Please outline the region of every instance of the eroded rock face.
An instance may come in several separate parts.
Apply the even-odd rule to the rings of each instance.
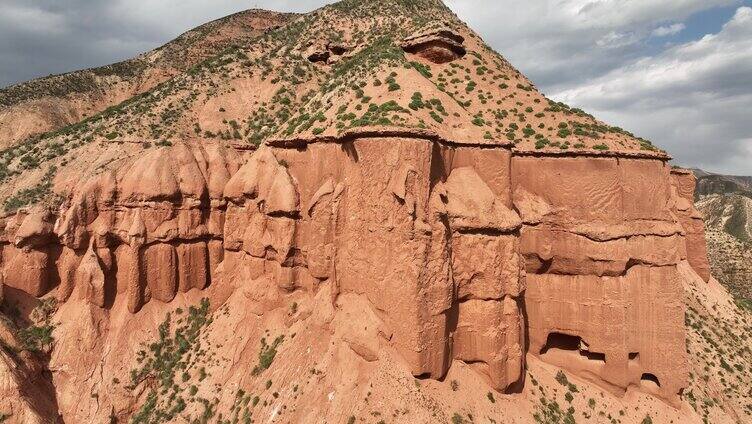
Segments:
[[[438,27],[419,32],[408,37],[403,40],[401,46],[407,52],[418,56],[433,63],[440,64],[451,62],[464,56],[467,52],[464,46],[464,37],[447,27]]]
[[[702,277],[704,281],[708,282],[711,276],[705,234],[705,227],[702,215],[694,206],[694,197],[696,186],[696,179],[692,171],[675,168],[671,170],[671,183],[673,195],[673,210],[686,233],[684,241],[688,261],[694,270]]]
[[[131,312],[136,312],[151,299],[163,302],[170,302],[179,290],[207,287],[209,279],[209,243],[223,239],[225,201],[223,195],[224,186],[239,167],[239,158],[235,152],[215,145],[196,146],[180,143],[172,147],[155,150],[134,161],[126,163],[115,172],[105,171],[84,184],[63,205],[56,218],[50,211],[34,209],[29,212],[20,212],[7,223],[2,264],[5,284],[39,298],[57,286],[57,298],[65,302],[75,291],[98,307],[109,307],[117,295],[127,296]]]
[[[242,290],[249,310],[259,315],[282,307],[284,296],[300,291],[315,293],[327,282],[335,306],[340,298],[357,299],[379,339],[360,337],[354,329],[342,328],[339,335],[367,362],[378,361],[380,343],[387,343],[399,353],[415,376],[443,378],[454,360],[470,363],[500,392],[522,383],[527,351],[619,393],[634,385],[672,402],[686,385],[682,290],[676,265],[689,257],[702,269],[701,251],[690,248],[690,237],[698,237],[691,205],[691,186],[681,173],[671,172],[663,159],[513,155],[508,146],[480,148],[452,144],[422,136],[369,134],[335,142],[304,143],[293,148],[263,146],[242,161],[236,152],[219,147],[182,144],[155,151],[114,171],[99,174],[73,194],[57,216],[46,210],[22,212],[7,222],[2,261],[4,284],[37,297],[56,289],[58,300],[83,299],[94,312],[122,301],[134,315],[149,302],[171,303],[179,294],[220,285],[219,290]]]
[[[307,58],[310,62],[325,65],[333,65],[350,56],[354,49],[352,46],[334,42],[329,42],[327,43],[317,43],[310,46],[303,52],[303,56]]]
[[[579,373],[615,391],[624,391],[627,387],[658,383],[655,392],[667,400],[678,401],[678,392],[687,385],[685,344],[683,293],[676,267],[686,256],[684,230],[671,211],[673,199],[668,167],[663,161],[616,158],[561,158],[522,156],[513,158],[513,182],[515,201],[525,224],[521,232],[521,254],[525,257],[527,276],[526,303],[531,353],[562,367]]]
[[[299,194],[300,211],[289,239],[287,227],[278,226],[284,241],[293,240],[287,258],[276,257],[282,264],[282,275],[293,275],[302,287],[316,286],[324,281],[334,280],[340,296],[350,294],[364,296],[389,330],[389,340],[407,362],[414,375],[436,378],[445,376],[453,358],[477,363],[495,388],[503,390],[520,380],[523,368],[523,320],[521,310],[521,294],[524,290],[516,237],[521,223],[518,215],[512,210],[509,183],[510,152],[503,148],[480,152],[473,149],[449,148],[424,140],[407,138],[381,138],[377,136],[348,142],[342,146],[333,143],[311,144],[302,149],[274,149],[273,154],[286,164],[290,179],[282,173],[271,186],[294,187]],[[249,252],[246,261],[248,267],[257,267],[253,252]],[[262,162],[272,154],[259,151],[253,159]],[[256,202],[266,199],[271,191],[259,190]],[[268,175],[281,174],[280,168],[271,165]],[[228,206],[228,227],[231,214]]]

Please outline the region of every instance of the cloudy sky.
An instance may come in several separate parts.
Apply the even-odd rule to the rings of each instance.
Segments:
[[[444,0],[449,6],[552,98],[583,108],[611,124],[622,126],[668,150],[678,164],[701,167],[709,171],[752,175],[752,0]],[[325,0],[282,1],[278,0],[158,0],[0,0],[0,87],[40,76],[115,62],[153,48],[202,23],[241,10],[254,7],[285,11],[308,11],[329,2]]]

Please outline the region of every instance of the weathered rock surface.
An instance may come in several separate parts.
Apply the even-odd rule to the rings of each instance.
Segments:
[[[258,395],[253,422],[347,422],[360,413],[392,415],[397,422],[457,422],[456,415],[529,423],[541,397],[562,368],[584,395],[568,403],[601,419],[583,393],[629,410],[624,422],[643,422],[636,405],[651,405],[654,419],[681,422],[697,418],[681,398],[690,381],[687,351],[683,284],[700,274],[712,289],[699,215],[692,205],[694,182],[688,173],[668,167],[669,157],[646,141],[546,97],[436,0],[370,2],[351,0],[313,12],[245,46],[234,47],[122,106],[74,127],[6,152],[8,177],[0,180],[0,193],[10,196],[0,238],[0,301],[16,323],[30,326],[33,306],[57,300],[61,305],[43,331],[54,331],[54,347],[41,352],[43,377],[53,385],[50,410],[59,410],[64,422],[124,422],[159,412],[163,420],[209,416],[241,421],[239,405]],[[14,373],[5,387],[17,391],[24,373]],[[13,412],[25,408],[16,395]]]
[[[526,301],[531,352],[566,369],[572,369],[617,391],[624,391],[631,386],[640,386],[643,381],[658,381],[658,394],[678,404],[678,394],[686,384],[687,376],[677,364],[687,363],[684,341],[682,288],[676,268],[691,248],[685,225],[692,224],[690,213],[693,209],[672,184],[669,167],[663,161],[607,158],[561,158],[524,156],[512,160],[512,178],[515,196],[524,224],[521,234],[521,253],[526,259],[527,283]],[[697,247],[692,257],[701,272],[707,269],[707,259]],[[685,214],[685,221],[675,218],[672,209]]]
[[[428,30],[406,37],[402,42],[401,46],[406,52],[414,54],[433,63],[440,64],[448,63],[461,57],[466,54],[466,49],[463,44],[464,42],[464,37],[446,26],[445,28],[436,28]]]
[[[152,298],[162,302],[170,302],[179,290],[184,292],[193,288],[202,289],[208,285],[210,277],[210,256],[216,257],[217,252],[209,253],[212,241],[222,241],[226,201],[223,197],[224,185],[238,169],[239,159],[235,152],[216,145],[191,146],[182,143],[173,147],[157,150],[122,166],[118,172],[105,172],[93,178],[63,204],[56,222],[50,222],[50,211],[35,209],[28,213],[21,211],[9,221],[6,227],[7,242],[2,245],[4,284],[39,298],[57,286],[57,297],[64,302],[76,290],[100,308],[108,306],[117,294],[128,295],[132,312],[136,312]]]
[[[690,171],[676,168],[671,171],[672,190],[675,190],[676,195],[673,207],[685,232],[685,243],[688,261],[698,274],[707,282],[711,277],[708,259],[707,245],[705,239],[705,226],[702,215],[694,206],[696,179]]]
[[[680,179],[688,174],[670,170],[663,160],[515,155],[506,147],[481,150],[417,138],[368,135],[349,141],[260,148],[241,167],[238,154],[222,147],[185,144],[159,149],[115,171],[96,176],[65,203],[54,226],[45,212],[20,213],[7,226],[17,230],[3,250],[5,284],[38,297],[58,286],[57,298],[65,300],[72,294],[98,308],[108,308],[122,298],[132,314],[151,301],[170,303],[178,294],[215,285],[215,271],[221,262],[221,281],[268,292],[252,294],[258,312],[274,309],[282,295],[300,290],[316,292],[323,283],[334,283],[336,296],[359,295],[368,300],[391,335],[390,341],[417,376],[444,377],[454,359],[475,364],[495,389],[503,391],[521,382],[526,351],[619,392],[657,380],[656,394],[674,403],[687,378],[675,365],[685,361],[682,294],[675,266],[688,257],[702,273],[704,252],[688,245],[704,234],[694,231],[696,216],[690,202],[692,183]],[[357,353],[373,361],[376,348],[350,339]]]

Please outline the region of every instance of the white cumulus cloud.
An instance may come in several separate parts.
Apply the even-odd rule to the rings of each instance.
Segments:
[[[680,163],[707,167],[712,170],[752,175],[752,157],[750,143],[752,128],[749,124],[749,112],[752,108],[752,7],[740,7],[719,33],[707,35],[699,40],[673,47],[655,56],[642,58],[595,79],[552,94],[555,98],[583,108],[652,139],[673,154]]]
[[[655,37],[664,37],[668,36],[675,35],[686,29],[686,25],[682,23],[677,23],[667,26],[661,26],[652,31],[652,35]]]

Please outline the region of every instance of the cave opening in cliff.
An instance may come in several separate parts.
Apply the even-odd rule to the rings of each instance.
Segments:
[[[544,355],[551,350],[577,353],[588,360],[601,362],[605,363],[606,357],[604,353],[594,352],[590,351],[587,343],[583,341],[581,337],[554,332],[549,334],[546,343],[541,350],[539,354]]]
[[[637,352],[632,352],[631,354],[630,352],[628,356],[629,360],[638,360],[639,358],[639,353]]]
[[[644,383],[652,383],[656,385],[657,387],[661,387],[661,385],[659,379],[654,374],[648,373],[643,373],[641,377],[641,382]]]

